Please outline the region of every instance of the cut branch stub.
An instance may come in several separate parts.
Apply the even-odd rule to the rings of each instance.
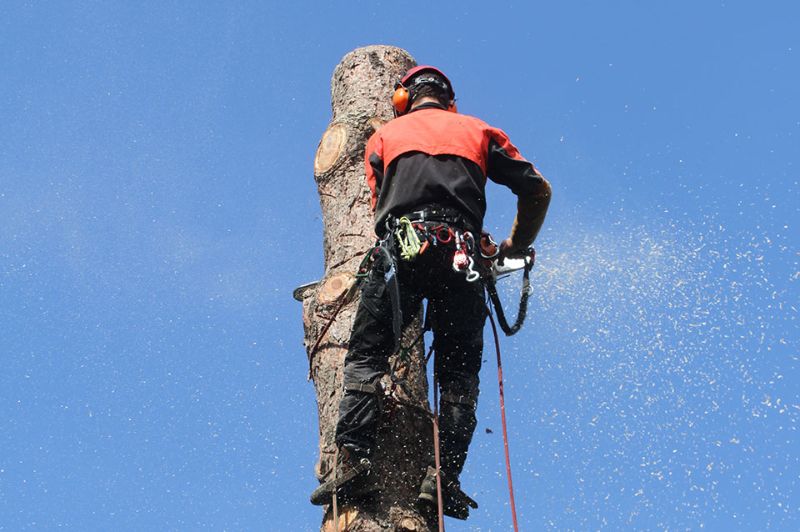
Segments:
[[[333,275],[327,278],[321,287],[317,296],[319,304],[328,305],[338,302],[341,297],[350,290],[356,280],[355,275],[349,272],[341,272]]]
[[[329,171],[335,164],[339,160],[347,140],[347,128],[342,124],[337,123],[330,126],[323,135],[316,154],[314,165],[315,174],[320,175]]]

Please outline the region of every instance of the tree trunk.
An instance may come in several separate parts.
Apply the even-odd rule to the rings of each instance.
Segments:
[[[324,222],[324,248],[325,276],[318,284],[298,289],[296,296],[302,300],[305,343],[318,403],[320,456],[315,471],[320,481],[328,479],[334,464],[334,436],[342,387],[342,372],[352,324],[360,293],[353,286],[358,265],[374,243],[373,220],[364,170],[364,147],[369,136],[392,116],[390,100],[394,84],[415,62],[405,50],[387,46],[367,46],[348,53],[335,69],[331,84],[333,117],[319,144],[314,167]],[[404,389],[396,388],[397,395],[413,407],[390,400],[383,401],[383,417],[373,461],[384,487],[369,504],[338,508],[339,526],[334,525],[332,508],[326,508],[321,530],[376,531],[422,531],[435,529],[435,516],[421,514],[414,503],[432,451],[432,434],[424,360],[424,348],[421,341],[412,353],[411,363],[399,371],[405,379]],[[418,319],[404,333],[404,345],[408,345],[419,333]],[[341,304],[341,309],[328,330],[323,331]],[[383,386],[390,387],[390,381],[385,376]]]

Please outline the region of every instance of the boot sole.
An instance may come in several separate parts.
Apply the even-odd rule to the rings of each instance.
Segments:
[[[377,491],[381,488],[374,479],[366,485],[358,486],[351,486],[349,490],[346,484],[355,479],[358,481],[363,480],[356,478],[368,471],[366,468],[360,470],[358,467],[353,469],[335,481],[330,480],[322,484],[313,491],[310,497],[311,505],[322,506],[331,504],[334,490],[337,491],[337,496],[343,500],[351,499],[355,497],[363,496],[373,492]]]

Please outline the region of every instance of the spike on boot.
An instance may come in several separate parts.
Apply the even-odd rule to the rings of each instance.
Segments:
[[[371,463],[367,457],[358,458],[351,455],[343,450],[340,454],[340,458],[336,466],[337,470],[335,475],[331,474],[329,479],[311,493],[310,502],[314,505],[331,505],[334,491],[338,498],[342,503],[360,497],[364,497],[381,489],[371,469]]]

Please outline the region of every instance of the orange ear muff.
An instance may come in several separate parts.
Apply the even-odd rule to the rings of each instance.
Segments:
[[[410,94],[407,88],[399,84],[398,84],[392,96],[392,103],[395,111],[398,116],[404,114],[407,110],[409,103],[409,98]]]

